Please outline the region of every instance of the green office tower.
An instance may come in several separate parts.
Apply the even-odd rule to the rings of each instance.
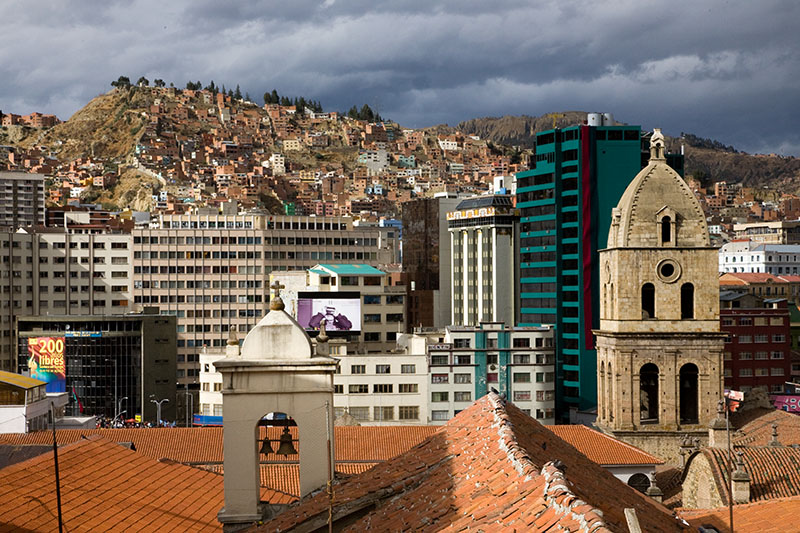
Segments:
[[[535,168],[517,174],[517,207],[520,213],[520,240],[519,325],[555,324],[556,328],[556,412],[558,422],[568,421],[571,410],[591,410],[597,405],[596,354],[592,329],[599,325],[599,275],[598,250],[606,246],[612,211],[630,181],[646,163],[642,150],[642,135],[640,126],[622,126],[602,125],[603,117],[595,118],[590,114],[588,124],[546,131],[537,135]],[[683,157],[670,155],[667,160],[682,175]]]

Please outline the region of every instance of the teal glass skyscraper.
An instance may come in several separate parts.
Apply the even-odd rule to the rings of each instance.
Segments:
[[[519,325],[555,324],[556,328],[556,413],[558,422],[567,421],[571,409],[588,410],[597,406],[596,354],[592,329],[599,325],[599,273],[598,250],[605,248],[612,212],[631,179],[643,168],[647,153],[642,153],[642,135],[640,126],[584,125],[546,131],[537,135],[535,168],[517,174],[517,207],[520,213],[519,280]],[[682,175],[682,156],[670,156],[669,163]]]

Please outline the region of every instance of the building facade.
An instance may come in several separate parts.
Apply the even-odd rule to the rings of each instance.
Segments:
[[[770,221],[734,224],[735,239],[741,239],[750,240],[760,244],[769,244],[796,245],[800,244],[800,221]]]
[[[12,228],[14,229],[25,226],[44,225],[45,221],[45,176],[40,174],[33,174],[18,172],[0,172],[0,227]]]
[[[659,446],[678,446],[672,438],[680,432],[701,432],[714,418],[722,395],[723,341],[725,334],[720,332],[716,262],[717,250],[711,246],[704,213],[695,196],[680,176],[665,162],[663,137],[657,129],[652,138],[650,163],[631,182],[613,213],[607,248],[600,252],[601,272],[601,305],[600,328],[595,331],[598,350],[598,401],[597,424],[616,436],[663,457],[669,455]]]
[[[124,410],[124,419],[139,416],[145,421],[156,422],[156,406],[150,400],[167,400],[161,407],[162,420],[172,421],[176,420],[176,347],[175,318],[156,314],[130,314],[122,316],[103,315],[19,317],[17,329],[17,365],[21,373],[29,372],[29,338],[62,338],[64,342],[65,390],[71,396],[65,412],[69,416],[101,415],[111,418]]]
[[[132,291],[132,237],[128,233],[74,234],[47,228],[0,232],[0,369],[16,371],[16,343],[13,337],[16,317],[46,315],[119,315],[131,311]]]
[[[746,241],[733,241],[722,246],[719,251],[719,273],[765,273],[779,275],[800,275],[800,245],[764,244],[748,240]]]
[[[269,274],[274,271],[305,270],[322,261],[376,265],[392,262],[392,248],[382,242],[383,228],[356,228],[349,217],[333,218],[250,215],[176,215],[161,217],[146,228],[138,228],[133,231],[134,306],[158,305],[162,313],[176,316],[178,332],[178,382],[197,386],[199,374],[199,354],[203,346],[222,347],[231,327],[241,334],[251,329],[266,312],[269,300]]]
[[[550,326],[530,327],[509,327],[501,323],[484,323],[477,326],[451,326],[446,329],[442,342],[427,342],[430,380],[429,388],[430,398],[428,421],[431,425],[444,423],[494,388],[525,412],[544,424],[555,424],[555,374],[554,331]]]
[[[765,389],[768,393],[779,393],[785,390],[785,381],[791,381],[791,348],[790,315],[786,299],[764,300],[761,307],[720,309],[721,330],[728,334],[725,342],[724,361],[724,378],[725,388],[747,392],[758,387]]]
[[[518,270],[515,256],[517,220],[512,196],[498,194],[467,199],[459,203],[455,211],[447,213],[451,252],[450,275],[452,282],[451,325],[469,325],[476,326],[482,322],[500,322],[511,324],[515,321],[515,289]]]

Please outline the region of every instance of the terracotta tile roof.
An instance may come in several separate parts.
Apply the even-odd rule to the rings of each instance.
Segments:
[[[750,501],[753,502],[791,496],[800,496],[800,449],[782,446],[776,447],[762,446],[764,447],[743,447],[735,450],[742,454],[745,470],[750,474]],[[708,447],[701,450],[711,465],[715,480],[723,502],[727,503],[729,492],[729,480],[727,472],[729,455],[726,449]]]
[[[635,447],[583,425],[557,425],[546,427],[553,433],[573,446],[580,452],[594,462],[604,466],[621,465],[648,465],[663,464],[664,461]]]
[[[740,533],[784,533],[796,530],[798,509],[800,509],[800,497],[796,496],[734,506],[734,526],[736,531]],[[710,526],[722,533],[730,532],[729,525],[729,511],[727,507],[708,510],[680,510],[679,515],[696,527]]]
[[[740,280],[746,284],[753,283],[764,283],[768,282],[773,283],[788,283],[788,281],[783,279],[779,276],[767,273],[725,273],[720,278],[720,284],[723,285],[733,284],[728,281],[734,281],[732,278]]]
[[[438,531],[442,530],[527,531],[569,530],[598,533],[628,530],[624,508],[634,508],[644,532],[689,531],[668,510],[618,480],[614,476],[511,404],[505,406],[495,394],[490,394],[463,411],[419,445],[397,457],[378,464],[369,471],[336,484],[334,517],[353,520],[341,526],[343,531]],[[324,525],[327,514],[327,496],[324,492],[304,499],[256,530],[274,532],[285,531],[300,524],[308,526]],[[364,514],[351,515],[352,511],[371,509]]]
[[[154,460],[105,439],[94,437],[59,448],[59,465],[65,530],[73,532],[105,530],[110,531],[219,531],[216,515],[223,503],[223,488],[222,477],[187,466]],[[46,532],[58,530],[53,454],[44,454],[0,470],[0,531],[27,531]]]
[[[772,438],[772,425],[777,424],[779,442],[784,445],[800,445],[800,416],[780,410],[769,408],[757,408],[736,413],[731,416],[731,426],[737,428],[732,434],[732,442],[734,447],[749,446],[766,446]]]
[[[116,442],[133,442],[137,450],[144,455],[157,459],[165,458],[184,463],[222,463],[222,427],[210,428],[139,428],[72,430],[57,430],[58,443],[68,443],[80,440],[82,436],[98,435]],[[385,460],[406,451],[437,431],[438,426],[340,426],[334,428],[336,460],[341,462],[360,461],[376,462]],[[0,444],[46,444],[51,442],[51,432],[34,432],[26,434],[0,434]],[[283,427],[270,427],[270,438],[278,439]],[[261,458],[272,461],[284,460],[283,456],[272,454]],[[296,439],[296,428],[290,428],[292,435]],[[266,429],[261,427],[262,439]]]
[[[663,491],[662,503],[668,508],[673,509],[681,506],[682,502],[682,476],[683,472],[681,469],[668,465],[662,465],[656,468],[656,485]]]

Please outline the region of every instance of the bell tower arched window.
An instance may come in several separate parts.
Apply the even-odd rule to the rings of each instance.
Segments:
[[[680,368],[679,375],[679,383],[680,391],[679,395],[680,407],[680,422],[683,424],[698,424],[698,368],[694,363],[689,363],[684,365]]]
[[[692,283],[684,283],[681,287],[681,319],[694,319],[694,288]]]
[[[668,244],[672,242],[672,238],[671,223],[672,220],[670,216],[666,216],[661,219],[661,244]]]
[[[642,286],[641,293],[642,319],[651,319],[655,318],[655,286],[651,283],[646,283]]]
[[[659,419],[659,369],[654,363],[648,363],[641,367],[639,378],[640,386],[640,421],[643,423],[658,423]]]

